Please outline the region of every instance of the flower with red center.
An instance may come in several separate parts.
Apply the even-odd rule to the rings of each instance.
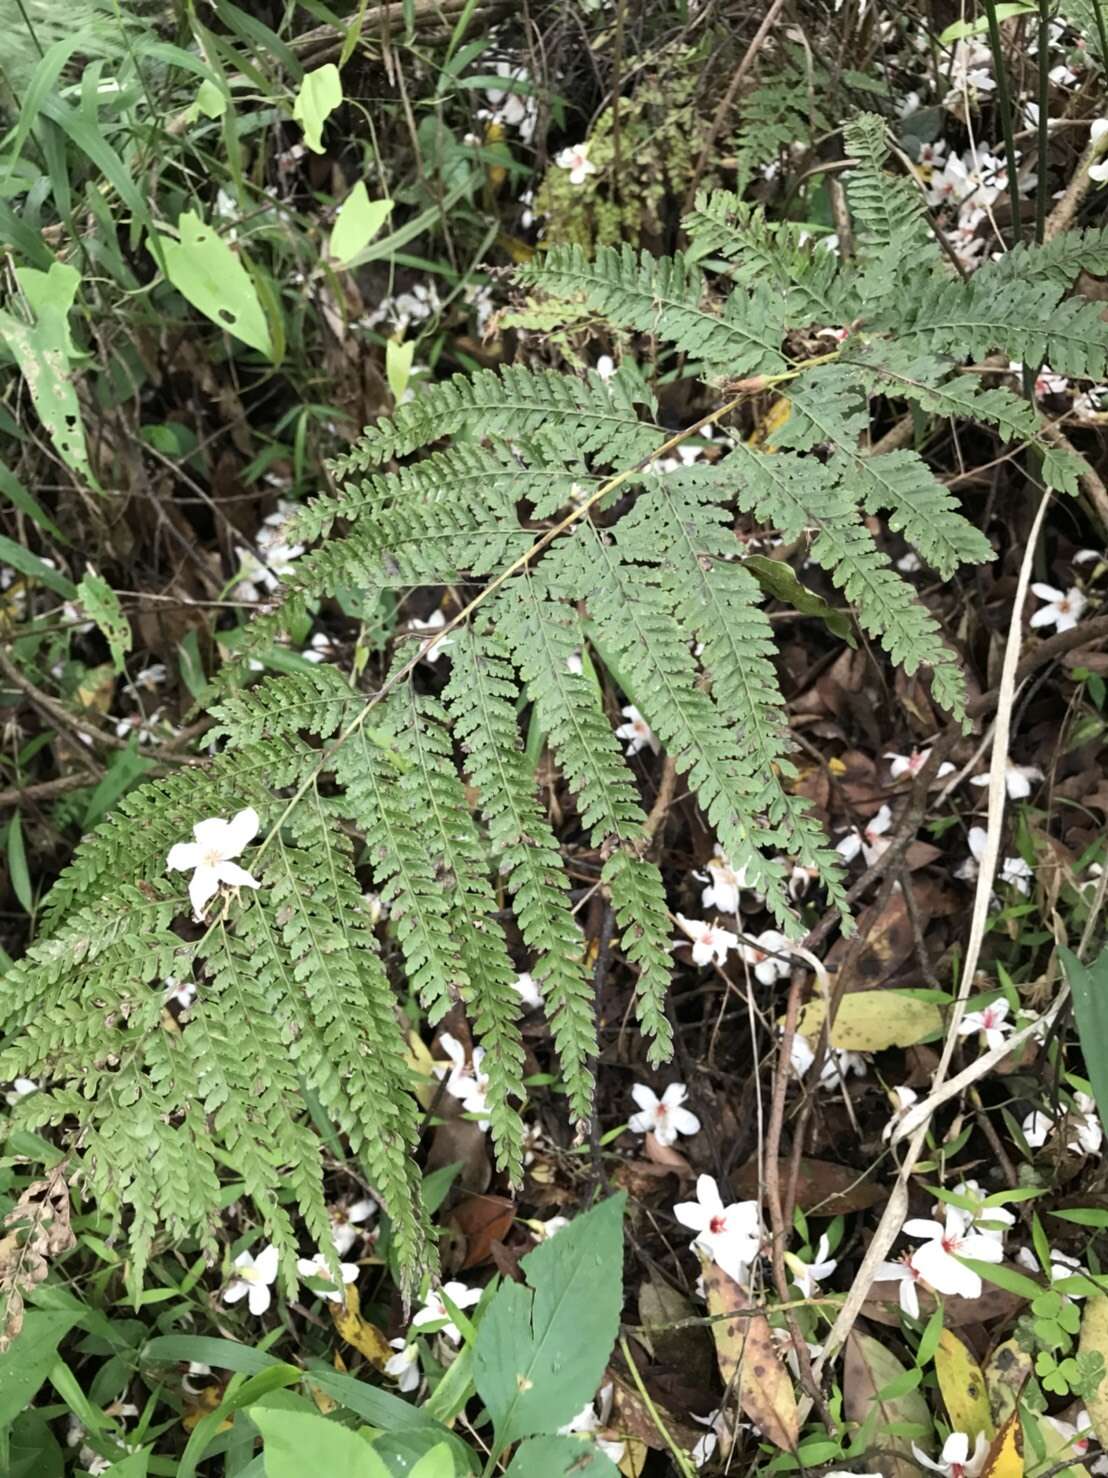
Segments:
[[[693,1247],[709,1256],[725,1274],[739,1284],[747,1283],[751,1265],[758,1256],[761,1243],[761,1224],[758,1202],[749,1201],[724,1205],[714,1178],[702,1174],[697,1181],[697,1201],[676,1204],[673,1214],[681,1224],[697,1232]]]

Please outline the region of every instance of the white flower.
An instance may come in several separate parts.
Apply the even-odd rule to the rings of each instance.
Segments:
[[[918,1094],[908,1086],[898,1086],[889,1091],[894,1105],[894,1113],[885,1125],[881,1137],[885,1141],[889,1140],[894,1129],[907,1112],[918,1100]]]
[[[490,1084],[488,1075],[481,1072],[485,1049],[478,1047],[473,1050],[471,1062],[472,1072],[465,1072],[465,1050],[451,1034],[445,1033],[440,1037],[440,1045],[448,1054],[453,1064],[449,1071],[443,1067],[433,1069],[440,1078],[446,1075],[446,1091],[452,1096],[460,1100],[464,1111],[483,1117],[488,1111],[487,1097]],[[490,1122],[487,1118],[478,1117],[478,1127],[483,1131],[487,1131]]]
[[[567,671],[572,675],[579,676],[583,674],[583,661],[580,652],[572,652],[565,660],[565,666]]]
[[[827,1089],[840,1087],[851,1073],[858,1077],[865,1076],[868,1070],[868,1063],[865,1055],[845,1049],[829,1048],[820,1071],[819,1087]]]
[[[769,929],[756,936],[752,942],[743,942],[740,946],[741,955],[745,962],[753,967],[753,973],[758,981],[766,985],[772,985],[789,975],[791,968],[791,958],[782,952],[787,948],[788,941],[785,936],[777,930]]]
[[[945,1223],[917,1217],[904,1223],[903,1231],[908,1236],[925,1239],[912,1255],[912,1262],[922,1279],[939,1293],[973,1299],[980,1297],[982,1289],[981,1277],[956,1259],[963,1257],[996,1263],[1003,1261],[1003,1249],[997,1238],[970,1231],[971,1217],[955,1206],[946,1206]]]
[[[702,892],[702,906],[706,909],[714,908],[717,912],[734,915],[740,911],[740,890],[747,886],[745,869],[734,871],[721,848],[716,844],[714,857],[707,862],[706,866],[709,882]]]
[[[287,544],[277,533],[274,527],[262,527],[255,540],[258,553],[239,546],[235,551],[239,561],[239,567],[233,592],[237,598],[244,600],[258,600],[264,592],[273,592],[298,558],[304,553],[305,546],[301,544]],[[266,524],[271,525],[274,518],[279,517],[284,523],[285,514],[271,515]]]
[[[914,750],[911,754],[906,756],[888,752],[883,756],[890,761],[890,775],[893,781],[906,775],[914,777],[928,761],[931,753],[931,748],[921,750]],[[935,778],[940,779],[953,772],[956,766],[949,762],[941,762]]]
[[[595,366],[595,371],[606,384],[610,380],[616,371],[616,367],[613,358],[609,355],[606,354],[599,356]]]
[[[333,1277],[323,1252],[318,1250],[312,1259],[300,1258],[297,1264],[298,1271],[302,1277],[320,1280],[330,1285],[329,1289],[320,1291],[318,1295],[328,1301],[342,1302],[343,1296],[341,1289],[334,1284]],[[355,1282],[359,1271],[355,1264],[339,1262],[343,1285]]]
[[[558,167],[569,171],[570,183],[574,185],[583,184],[588,176],[597,172],[597,167],[588,158],[589,144],[587,140],[580,144],[562,149],[555,157],[554,162]]]
[[[420,1385],[419,1350],[415,1343],[407,1343],[403,1336],[390,1341],[390,1347],[399,1352],[385,1362],[384,1373],[396,1380],[400,1391],[406,1393],[415,1390]]]
[[[882,839],[892,824],[892,814],[888,805],[883,805],[860,833],[856,828],[849,831],[837,844],[836,849],[846,862],[850,862],[861,852],[867,865],[871,867],[889,844]]]
[[[549,1240],[562,1230],[571,1224],[570,1219],[564,1216],[557,1216],[544,1220],[530,1220],[526,1224],[538,1242],[542,1243]]]
[[[795,1032],[790,1045],[790,1069],[797,1078],[802,1078],[812,1066],[815,1059],[815,1053],[807,1037]]]
[[[896,561],[896,567],[903,573],[910,574],[919,572],[923,567],[921,559],[915,551],[910,550]]]
[[[196,984],[192,981],[178,982],[174,977],[167,977],[163,983],[165,993],[165,1003],[174,1002],[183,1009],[188,1009],[195,999],[197,992]]]
[[[323,632],[317,632],[312,636],[309,647],[301,653],[304,660],[314,664],[327,662],[336,656],[336,648],[330,636]]]
[[[1069,1136],[1066,1147],[1070,1150],[1085,1155],[1098,1155],[1103,1139],[1103,1130],[1096,1109],[1095,1100],[1079,1090],[1075,1094],[1075,1109],[1067,1116],[1066,1123]]]
[[[11,1090],[5,1093],[5,1099],[8,1105],[14,1105],[22,1098],[37,1091],[39,1087],[38,1083],[25,1077],[16,1077],[13,1082]]]
[[[701,1174],[697,1180],[697,1201],[675,1204],[674,1215],[681,1224],[697,1232],[692,1246],[705,1252],[735,1283],[745,1284],[751,1265],[758,1256],[761,1243],[761,1223],[758,1203],[752,1200],[723,1206],[715,1178]]]
[[[1071,1454],[1082,1458],[1088,1451],[1093,1434],[1091,1420],[1086,1410],[1082,1408],[1076,1413],[1074,1423],[1043,1413],[1039,1419],[1050,1427],[1060,1439],[1059,1444],[1052,1444],[1047,1454],[1052,1463],[1062,1454]]]
[[[328,1208],[331,1225],[332,1244],[340,1257],[346,1254],[355,1244],[360,1234],[357,1228],[375,1216],[378,1207],[376,1201],[369,1196],[350,1204],[339,1203]]]
[[[1052,1284],[1085,1273],[1085,1269],[1078,1259],[1058,1249],[1049,1248],[1049,1276]],[[1019,1265],[1036,1275],[1042,1271],[1038,1258],[1031,1248],[1024,1246],[1018,1249],[1013,1260]],[[1064,1296],[1075,1299],[1083,1298],[1085,1293],[1078,1292]]]
[[[628,739],[628,743],[625,752],[628,757],[635,755],[647,745],[656,754],[659,749],[659,743],[635,705],[626,705],[620,710],[627,722],[615,729],[615,736],[620,739]]]
[[[998,1047],[1013,1030],[1013,1024],[1007,1020],[1009,1009],[1007,1000],[1000,998],[979,1011],[965,1013],[958,1027],[958,1036],[968,1036],[979,1032],[983,1035],[987,1051]]]
[[[969,1452],[969,1438],[964,1432],[954,1432],[946,1439],[938,1462],[931,1459],[913,1442],[912,1449],[916,1459],[923,1466],[948,1478],[975,1478],[982,1472],[988,1451],[988,1440],[982,1431],[977,1434],[972,1457]]]
[[[977,1181],[971,1179],[962,1181],[954,1187],[954,1193],[965,1197],[975,1204],[965,1213],[970,1219],[970,1230],[1003,1240],[1006,1230],[1015,1224],[1015,1215],[1002,1206],[986,1206],[987,1194]],[[943,1202],[935,1206],[936,1214],[941,1212]]]
[[[167,674],[166,664],[161,663],[153,663],[139,670],[133,681],[125,685],[127,692],[137,695],[139,689],[154,691],[166,682]]]
[[[518,996],[523,1007],[527,1010],[535,1010],[542,1006],[544,998],[542,989],[529,973],[523,971],[512,983],[512,988]]]
[[[259,1316],[265,1313],[271,1302],[270,1286],[276,1281],[279,1265],[279,1254],[276,1247],[270,1243],[255,1258],[248,1250],[241,1253],[233,1260],[237,1274],[224,1290],[223,1301],[231,1305],[246,1296],[251,1314]]]
[[[607,1383],[597,1394],[595,1405],[590,1401],[571,1422],[558,1429],[558,1435],[564,1436],[584,1434],[596,1434],[609,1422],[613,1401],[613,1386]],[[595,1440],[597,1448],[617,1466],[622,1460],[627,1446],[624,1442],[608,1440],[596,1435]]]
[[[244,887],[257,888],[261,885],[253,876],[231,860],[239,856],[256,835],[260,826],[259,814],[252,808],[245,808],[229,820],[218,818],[205,819],[193,827],[194,842],[175,843],[168,854],[165,867],[170,871],[194,870],[188,889],[196,920],[201,920],[205,906],[224,883],[235,888]]]
[[[805,1299],[812,1299],[818,1287],[837,1267],[837,1260],[829,1257],[830,1248],[828,1236],[823,1233],[810,1261],[805,1261],[793,1254],[786,1254],[785,1258],[793,1277],[793,1281]]]
[[[725,965],[729,951],[736,949],[739,944],[738,936],[730,931],[711,925],[703,921],[695,921],[677,913],[676,919],[680,928],[693,941],[692,958],[695,965],[704,966],[714,962],[720,966]]]
[[[408,623],[409,630],[416,632],[430,632],[442,629],[446,624],[445,614],[441,609],[436,611],[427,619],[411,618]],[[445,636],[431,643],[426,651],[422,653],[421,660],[434,664],[444,655],[445,651],[453,642],[453,636]]]
[[[660,1100],[647,1085],[634,1084],[630,1093],[640,1111],[629,1119],[629,1129],[638,1134],[652,1132],[659,1145],[672,1146],[679,1135],[693,1136],[700,1130],[700,1121],[692,1112],[682,1106],[687,1096],[687,1087],[680,1083],[672,1083],[666,1087]]]
[[[959,879],[972,881],[978,876],[980,862],[984,855],[987,838],[986,829],[978,827],[971,827],[967,837],[971,856],[963,861],[955,870],[954,876]],[[1001,881],[1013,887],[1025,896],[1030,892],[1031,867],[1020,857],[1008,857],[1001,860],[1000,873]]]
[[[1076,587],[1071,587],[1068,592],[1063,592],[1045,583],[1036,582],[1031,585],[1032,593],[1048,603],[1031,615],[1030,624],[1033,628],[1052,625],[1060,632],[1073,628],[1085,610],[1087,601],[1082,591]]]
[[[1046,1142],[1054,1126],[1054,1120],[1041,1111],[1036,1110],[1025,1117],[1021,1125],[1021,1131],[1030,1149],[1040,1149]]]
[[[920,1315],[917,1284],[921,1281],[921,1275],[910,1256],[894,1261],[884,1261],[878,1264],[875,1275],[877,1281],[899,1281],[898,1297],[899,1305],[903,1312],[913,1318],[918,1319]]]
[[[1009,762],[1005,768],[1005,786],[1008,797],[1013,800],[1024,799],[1031,794],[1031,782],[1044,780],[1043,772],[1039,767],[1015,765]],[[987,772],[971,778],[970,783],[976,787],[986,787],[989,783],[989,776]]]
[[[443,1285],[441,1292],[435,1289],[429,1293],[423,1307],[415,1313],[410,1324],[413,1329],[447,1321],[440,1331],[451,1343],[458,1345],[462,1334],[453,1322],[443,1300],[443,1294],[459,1309],[465,1309],[478,1303],[482,1295],[482,1289],[472,1288],[458,1281],[450,1281]]]
[[[794,902],[802,900],[806,897],[813,882],[819,881],[819,873],[817,869],[805,867],[799,864],[794,864],[791,869],[787,885],[789,896]]]

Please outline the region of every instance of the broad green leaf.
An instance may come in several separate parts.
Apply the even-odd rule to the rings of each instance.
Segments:
[[[11,470],[0,462],[0,493],[8,498],[16,508],[54,538],[64,544],[69,542],[34,497],[23,485]]]
[[[830,1033],[830,1043],[832,1047],[864,1052],[877,1051],[896,1046],[903,1047],[917,1044],[941,1030],[943,1023],[942,1011],[932,1000],[921,998],[924,993],[908,991],[873,990],[847,993],[842,999]],[[797,1029],[800,1034],[810,1038],[818,1036],[826,1016],[826,1002],[817,998],[804,1007]]]
[[[178,220],[179,241],[163,236],[158,239],[168,279],[195,308],[217,325],[268,357],[274,357],[269,328],[254,284],[239,255],[193,212],[184,212]]]
[[[524,1441],[516,1451],[504,1478],[618,1478],[619,1471],[607,1456],[594,1447],[590,1441],[569,1436],[542,1436]]]
[[[17,268],[15,274],[21,289],[36,319],[46,312],[56,310],[65,321],[65,351],[68,358],[73,359],[79,355],[71,337],[68,324],[68,315],[74,304],[81,276],[73,266],[60,262],[54,262],[47,272],[28,267]]]
[[[410,376],[415,347],[415,340],[403,343],[389,339],[386,348],[386,371],[388,383],[397,404],[402,401]]]
[[[480,1468],[472,1449],[454,1434],[437,1425],[419,1427],[408,1427],[399,1431],[387,1431],[374,1440],[373,1449],[395,1478],[412,1478],[413,1466],[419,1463],[430,1453],[445,1449],[450,1465],[443,1469],[443,1478],[468,1478]]]
[[[149,1460],[151,1449],[145,1448],[113,1464],[107,1471],[109,1478],[147,1478]]]
[[[410,1470],[410,1478],[455,1478],[455,1466],[450,1449],[445,1443],[440,1443],[422,1456]]]
[[[572,1420],[595,1394],[617,1333],[622,1294],[622,1216],[625,1198],[622,1192],[599,1205],[520,1260],[529,1287],[506,1281],[496,1292],[481,1322],[474,1348],[474,1381],[493,1419],[498,1449],[527,1435],[554,1431]]]
[[[938,37],[939,45],[948,46],[959,40],[975,35],[984,35],[988,28],[988,18],[982,15],[973,20],[960,20],[951,24]],[[1035,12],[1036,6],[1026,0],[1002,0],[995,7],[996,17],[999,23],[1012,17]]]
[[[76,600],[77,588],[69,579],[38,556],[5,536],[0,535],[0,561],[18,570],[21,574],[42,584],[67,600]]]
[[[184,120],[189,123],[195,122],[201,114],[210,119],[222,117],[228,105],[228,99],[225,93],[209,79],[205,78],[201,82],[193,103],[184,113]]]
[[[305,75],[293,105],[293,116],[302,126],[306,143],[313,152],[322,153],[322,129],[327,117],[343,102],[343,91],[340,73],[334,63],[329,63]]]
[[[36,1409],[31,1408],[20,1415],[11,1427],[10,1468],[7,1472],[7,1478],[62,1478],[65,1462],[62,1450],[47,1423]],[[4,1438],[0,1433],[0,1448]]]
[[[22,833],[20,812],[15,811],[12,815],[7,834],[7,854],[9,873],[13,889],[19,902],[26,912],[30,913],[33,909],[34,895],[27,863]]]
[[[79,1313],[31,1310],[26,1313],[21,1331],[8,1349],[0,1358],[0,1429],[7,1428],[32,1398],[45,1380],[55,1361],[57,1345],[79,1319]]]
[[[262,1434],[267,1478],[302,1478],[311,1473],[342,1475],[342,1478],[391,1478],[388,1469],[365,1440],[352,1431],[324,1417],[253,1406],[247,1412]]]
[[[850,617],[841,610],[835,608],[802,583],[789,565],[782,560],[776,560],[758,555],[749,555],[743,561],[766,593],[786,603],[802,615],[811,616],[823,621],[831,632],[852,647],[856,646]]]
[[[46,274],[24,268],[28,281],[33,283],[27,299],[37,305],[35,324],[29,324],[9,313],[0,313],[0,333],[24,376],[36,412],[63,461],[96,489],[97,485],[90,468],[76,391],[70,377],[69,360],[72,348],[67,316],[79,280],[74,268],[55,262]]]
[[[77,586],[78,599],[84,612],[100,630],[108,641],[113,664],[118,674],[125,672],[124,659],[133,645],[130,624],[123,612],[118,597],[107,581],[90,565]]]
[[[355,184],[338,211],[330,238],[330,253],[336,264],[343,265],[365,247],[381,227],[392,210],[392,199],[370,201],[364,182],[360,181]]]
[[[1063,947],[1058,950],[1072,994],[1079,1037],[1093,1095],[1102,1119],[1108,1114],[1108,950],[1103,951],[1090,966],[1086,966],[1069,950]]]

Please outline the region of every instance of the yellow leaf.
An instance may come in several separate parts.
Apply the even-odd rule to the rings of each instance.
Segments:
[[[182,1425],[185,1430],[191,1432],[200,1421],[212,1412],[221,1404],[224,1393],[220,1385],[215,1384],[202,1387],[195,1395],[196,1405],[187,1410],[182,1419]],[[221,1423],[218,1430],[223,1431],[230,1429],[233,1424],[229,1419]]]
[[[383,1370],[385,1363],[393,1353],[383,1333],[375,1326],[362,1318],[356,1285],[349,1284],[344,1286],[344,1300],[342,1305],[334,1301],[328,1301],[328,1308],[337,1331],[341,1338],[365,1356],[376,1369]]]
[[[755,447],[762,446],[768,452],[775,450],[770,438],[787,422],[791,413],[791,404],[787,398],[781,397],[774,401],[748,439],[748,445]]]
[[[1108,1295],[1098,1295],[1087,1299],[1082,1320],[1079,1342],[1079,1353],[1101,1354],[1108,1368]],[[1097,1439],[1104,1445],[1108,1434],[1108,1375],[1085,1402]]]
[[[76,697],[79,704],[88,710],[101,713],[107,712],[114,694],[116,671],[110,663],[87,670],[76,692]]]
[[[490,188],[493,193],[499,192],[506,178],[507,172],[505,166],[494,164],[487,167],[487,177]],[[494,145],[503,141],[506,131],[504,125],[493,120],[486,126],[484,141],[485,145]]]
[[[1019,1395],[1031,1375],[1033,1366],[1031,1356],[1014,1340],[1009,1340],[997,1347],[992,1353],[985,1368],[985,1378],[994,1425],[1003,1426],[1016,1408]]]
[[[917,1044],[942,1029],[943,1019],[939,1007],[920,992],[906,991],[875,990],[847,993],[842,999],[830,1035],[831,1046],[860,1052],[880,1051],[890,1047],[905,1047]],[[817,998],[804,1008],[796,1030],[812,1040],[819,1035],[826,1015],[826,1002]]]
[[[429,1050],[417,1032],[410,1031],[407,1038],[408,1047],[405,1062],[416,1078],[413,1088],[414,1094],[422,1109],[429,1110],[438,1092],[438,1084],[433,1072],[433,1059]]]
[[[979,1432],[992,1439],[994,1432],[984,1375],[967,1346],[951,1331],[943,1330],[935,1354],[935,1369],[952,1430],[966,1432],[972,1449]]]
[[[625,1440],[623,1456],[617,1466],[624,1478],[641,1478],[646,1462],[648,1454],[648,1448],[641,1440],[632,1437]]]
[[[338,1402],[319,1387],[309,1381],[308,1386],[309,1392],[318,1409],[323,1416],[329,1416],[338,1406]]]
[[[760,1430],[763,1437],[785,1451],[795,1451],[799,1430],[799,1419],[792,1381],[775,1348],[767,1318],[754,1303],[741,1288],[713,1263],[703,1262],[704,1280],[709,1315],[734,1314],[734,1319],[715,1318],[712,1327],[721,1378],[730,1390],[737,1384],[740,1407]]]
[[[997,1434],[988,1450],[984,1466],[981,1471],[981,1478],[1023,1478],[1024,1469],[1022,1429],[1018,1405]]]

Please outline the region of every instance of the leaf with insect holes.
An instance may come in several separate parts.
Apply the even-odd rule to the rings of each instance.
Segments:
[[[524,1436],[553,1432],[572,1421],[593,1397],[599,1385],[618,1330],[622,1291],[622,1215],[626,1195],[619,1193],[580,1217],[519,1261],[529,1287],[507,1280],[500,1285],[479,1326],[474,1349],[474,1382],[493,1420],[498,1450]]]
[[[332,62],[305,74],[293,106],[293,118],[301,124],[306,144],[314,152],[323,154],[322,131],[326,118],[343,102],[343,89],[339,70]]]
[[[831,1047],[861,1052],[880,1051],[894,1046],[905,1047],[917,1044],[941,1031],[943,1019],[939,1006],[923,992],[875,990],[847,993],[842,999],[830,1032]],[[809,1038],[818,1037],[826,1015],[826,1002],[817,998],[806,1005],[797,1026],[798,1033]]]
[[[799,1416],[792,1381],[775,1348],[767,1318],[744,1290],[712,1263],[704,1261],[703,1280],[721,1377],[728,1388],[737,1381],[739,1405],[767,1440],[784,1451],[795,1452],[799,1431]],[[717,1317],[727,1313],[735,1316],[729,1319]]]
[[[37,414],[63,462],[99,491],[90,467],[76,390],[70,374],[70,358],[74,352],[68,319],[80,278],[74,267],[55,262],[46,273],[26,268],[23,273],[23,289],[35,314],[35,323],[29,324],[11,314],[0,311],[0,334],[21,370]]]
[[[253,281],[241,259],[221,237],[194,212],[184,212],[178,220],[179,241],[163,235],[158,240],[164,254],[166,274],[173,286],[200,312],[218,326],[268,357],[274,357],[270,330]]]
[[[364,182],[358,180],[339,208],[330,237],[330,256],[341,267],[363,249],[376,234],[392,210],[392,199],[370,200]]]
[[[108,643],[113,665],[118,674],[124,672],[124,658],[133,645],[130,624],[123,612],[118,596],[105,579],[90,565],[76,588],[82,610],[104,635]]]
[[[1108,1368],[1108,1295],[1098,1295],[1088,1299],[1085,1304],[1079,1339],[1079,1354],[1101,1354]],[[1106,1374],[1095,1391],[1087,1397],[1085,1404],[1098,1440],[1103,1446],[1108,1439],[1108,1374]]]
[[[979,1432],[992,1439],[993,1425],[984,1375],[967,1346],[947,1328],[940,1335],[934,1358],[937,1378],[952,1430],[963,1431],[969,1436],[971,1450]]]

